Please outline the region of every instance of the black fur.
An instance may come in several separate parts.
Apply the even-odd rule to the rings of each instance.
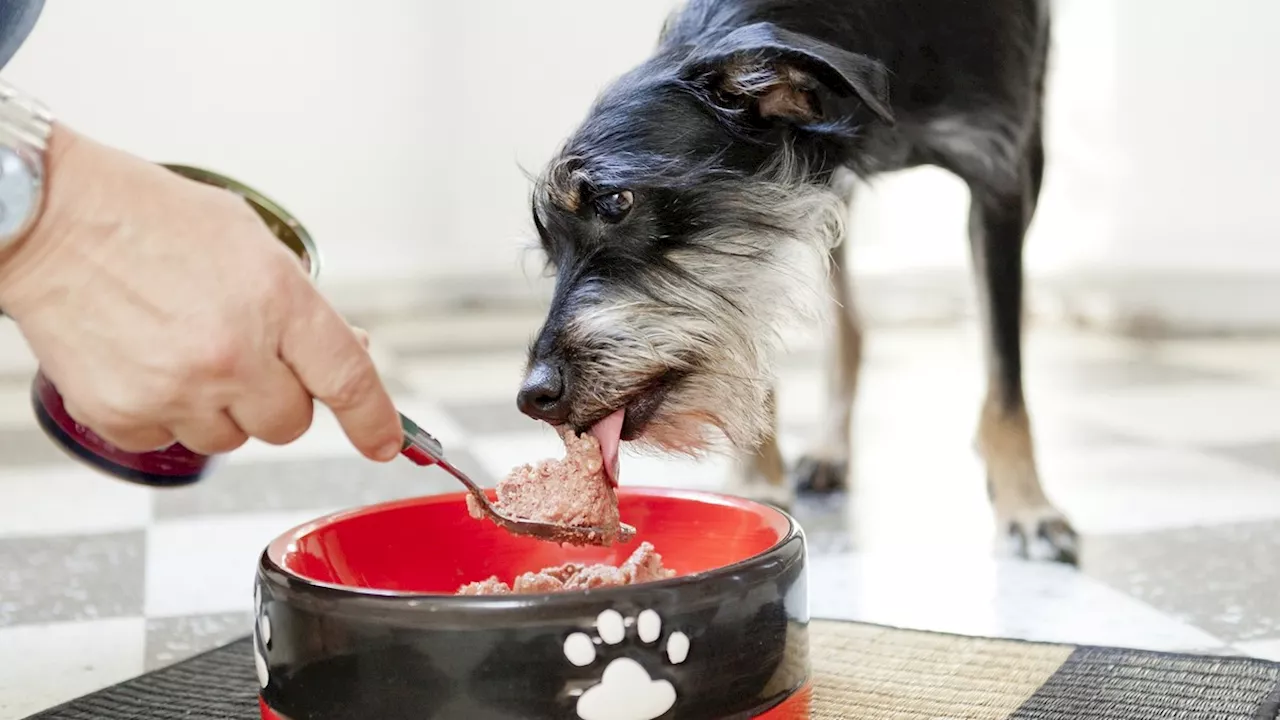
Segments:
[[[627,407],[626,439],[645,438],[665,408],[722,429],[745,450],[762,438],[735,426],[730,414],[743,408],[715,394],[764,396],[768,362],[716,350],[736,338],[750,356],[750,335],[770,332],[787,317],[742,318],[763,312],[749,284],[777,282],[782,244],[799,235],[811,243],[828,235],[794,214],[804,188],[828,190],[841,170],[864,177],[921,165],[935,165],[959,175],[972,190],[971,234],[991,352],[994,402],[1010,419],[1022,413],[1021,355],[1022,243],[1039,191],[1044,162],[1041,140],[1042,100],[1049,35],[1048,0],[691,0],[667,21],[654,54],[605,90],[538,184],[533,201],[534,221],[558,281],[548,319],[530,350],[531,378],[521,393],[520,407],[534,417],[586,427],[618,407]],[[648,352],[634,336],[663,329],[652,317],[670,312],[672,330],[698,335],[701,322],[719,323],[718,337],[667,341],[642,363],[627,354]],[[691,426],[666,417],[661,446],[702,446],[702,440],[672,438]],[[635,306],[636,324],[611,331],[598,310],[604,305],[616,321]],[[730,359],[735,373],[759,366],[762,375],[711,383],[717,372],[727,376]],[[577,328],[591,312],[597,312],[590,332]]]

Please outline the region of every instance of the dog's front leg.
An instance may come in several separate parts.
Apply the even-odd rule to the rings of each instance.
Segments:
[[[834,330],[828,344],[828,356],[826,360],[826,383],[822,423],[814,442],[798,462],[793,473],[796,491],[808,493],[829,493],[846,488],[851,471],[853,407],[862,359],[863,340],[859,318],[855,307],[848,268],[851,252],[848,237],[832,253],[829,277],[832,302],[830,317]],[[842,182],[838,188],[846,198],[846,205],[852,205],[852,178]]]
[[[1035,208],[1043,167],[1043,152],[1037,139],[1028,150],[1022,171],[1020,192],[998,192],[971,182],[970,238],[979,287],[980,309],[985,332],[988,388],[980,419],[977,444],[986,465],[989,492],[1001,534],[1018,556],[1075,563],[1078,555],[1078,536],[1064,516],[1045,496],[1037,470],[1030,422],[1023,395],[1021,354],[1023,269],[1022,258],[1024,236]]]
[[[729,481],[729,492],[739,496],[775,505],[785,510],[790,508],[794,498],[794,491],[786,483],[784,462],[777,441],[776,391],[770,393],[767,403],[768,407],[770,431],[761,446],[752,454],[740,454],[735,458]]]

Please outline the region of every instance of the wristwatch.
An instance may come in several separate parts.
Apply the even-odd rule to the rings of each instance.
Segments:
[[[36,222],[42,209],[45,191],[46,154],[54,120],[48,108],[0,79],[0,253],[24,236]]]

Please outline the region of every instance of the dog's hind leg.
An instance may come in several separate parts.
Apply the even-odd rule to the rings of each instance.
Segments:
[[[1001,534],[1017,555],[1033,559],[1046,559],[1075,563],[1078,554],[1076,533],[1061,512],[1050,503],[1043,490],[1036,465],[1030,421],[1023,395],[1021,361],[1024,237],[1035,210],[1043,172],[1043,150],[1038,132],[1023,153],[1015,189],[998,191],[977,182],[970,182],[972,194],[969,232],[974,263],[978,278],[980,308],[984,329],[988,386],[980,420],[977,445],[986,465],[989,492]]]
[[[849,240],[847,236],[838,248],[833,249],[829,276],[832,305],[830,316],[834,335],[829,339],[826,366],[825,406],[815,442],[796,464],[793,473],[794,485],[800,493],[828,493],[846,488],[851,471],[853,407],[862,359],[863,338],[854,301],[848,267],[851,253]],[[853,177],[846,177],[839,187],[848,205],[852,205]]]

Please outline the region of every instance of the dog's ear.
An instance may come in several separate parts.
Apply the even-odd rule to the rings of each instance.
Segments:
[[[785,30],[770,23],[758,23],[739,28],[713,43],[694,52],[686,63],[686,75],[713,83],[712,91],[725,96],[751,100],[763,119],[810,123],[827,120],[817,90],[821,87],[839,97],[855,96],[882,120],[892,124],[894,119],[889,103],[889,76],[884,65],[868,57],[847,51],[806,35]]]

